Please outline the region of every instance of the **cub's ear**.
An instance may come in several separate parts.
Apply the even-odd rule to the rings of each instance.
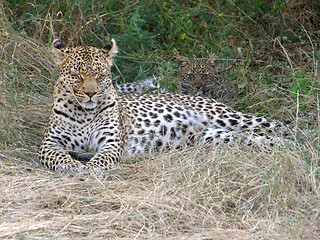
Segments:
[[[103,50],[106,54],[107,60],[110,65],[110,67],[113,63],[113,58],[118,52],[118,48],[116,44],[116,41],[113,39],[112,38],[111,42],[106,45],[103,49]]]
[[[63,63],[63,62],[67,55],[65,51],[64,50],[65,46],[66,48],[65,44],[62,43],[57,39],[53,41],[52,46],[52,51],[55,57],[56,63],[59,64]]]
[[[208,60],[207,59],[207,64],[212,65],[210,66],[215,67],[219,60],[219,58],[217,56],[213,55],[212,54]]]
[[[176,59],[179,69],[181,69],[185,67],[189,62],[189,59],[185,57],[181,56],[178,56]]]

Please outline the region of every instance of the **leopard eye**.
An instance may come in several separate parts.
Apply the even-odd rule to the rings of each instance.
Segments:
[[[108,76],[106,74],[102,73],[103,74],[99,74],[96,76],[96,80],[98,81],[102,81]]]
[[[80,74],[76,73],[73,73],[72,72],[71,77],[77,79],[82,79],[82,76]]]
[[[187,76],[191,78],[194,77],[194,73],[193,72],[189,72],[188,74],[187,72]]]
[[[203,79],[205,79],[209,78],[209,73],[203,73],[202,76]]]
[[[100,78],[104,78],[108,75],[104,73],[100,73],[102,74],[98,74],[96,78],[98,79]]]

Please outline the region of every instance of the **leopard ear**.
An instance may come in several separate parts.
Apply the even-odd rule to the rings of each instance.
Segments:
[[[107,58],[108,63],[109,61],[110,67],[113,63],[113,58],[118,52],[118,48],[115,40],[113,39],[112,38],[111,42],[106,45],[103,50],[106,54]]]
[[[216,65],[218,61],[219,60],[217,56],[213,55],[212,54],[208,60],[207,59],[207,64],[213,66],[211,67],[216,67]]]
[[[65,44],[62,43],[57,39],[53,41],[52,46],[52,51],[55,57],[55,59],[57,63],[58,64],[62,64],[65,59],[67,55],[65,51],[63,49],[66,47]]]
[[[178,56],[176,59],[179,69],[182,68],[183,68],[189,63],[189,59],[187,58],[182,56]]]

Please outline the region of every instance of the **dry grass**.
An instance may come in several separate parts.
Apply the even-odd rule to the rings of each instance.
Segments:
[[[42,137],[42,132],[48,119],[51,99],[50,87],[47,86],[55,74],[48,49],[34,40],[9,32],[10,28],[0,34],[1,54],[0,113],[0,239],[106,239],[110,238],[145,239],[320,239],[320,227],[319,152],[317,135],[304,135],[296,145],[284,144],[271,151],[264,151],[258,147],[236,144],[232,147],[222,146],[212,149],[199,145],[189,149],[125,162],[101,179],[91,176],[85,178],[77,176],[73,177],[60,176],[37,164],[37,153]]]
[[[74,238],[91,239],[113,238],[142,239],[178,238],[183,239],[317,239],[320,233],[319,208],[320,203],[317,173],[318,169],[318,153],[303,146],[296,151],[291,151],[284,146],[269,153],[245,146],[219,147],[211,150],[200,145],[196,147],[153,157],[148,157],[136,162],[128,162],[121,165],[102,179],[98,179],[93,176],[85,178],[77,176],[73,177],[60,176],[28,161],[9,158],[2,154],[1,169],[1,193],[0,238],[19,239],[70,239]]]

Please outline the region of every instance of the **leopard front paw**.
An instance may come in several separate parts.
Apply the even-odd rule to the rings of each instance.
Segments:
[[[101,168],[96,166],[90,165],[86,164],[88,165],[82,165],[81,168],[81,173],[87,175],[92,174],[96,175],[100,175],[104,173],[105,172],[104,169]]]
[[[54,167],[54,171],[55,171],[61,174],[74,174],[81,173],[81,169],[83,165],[79,162],[73,161],[75,162],[64,163],[57,165]]]

